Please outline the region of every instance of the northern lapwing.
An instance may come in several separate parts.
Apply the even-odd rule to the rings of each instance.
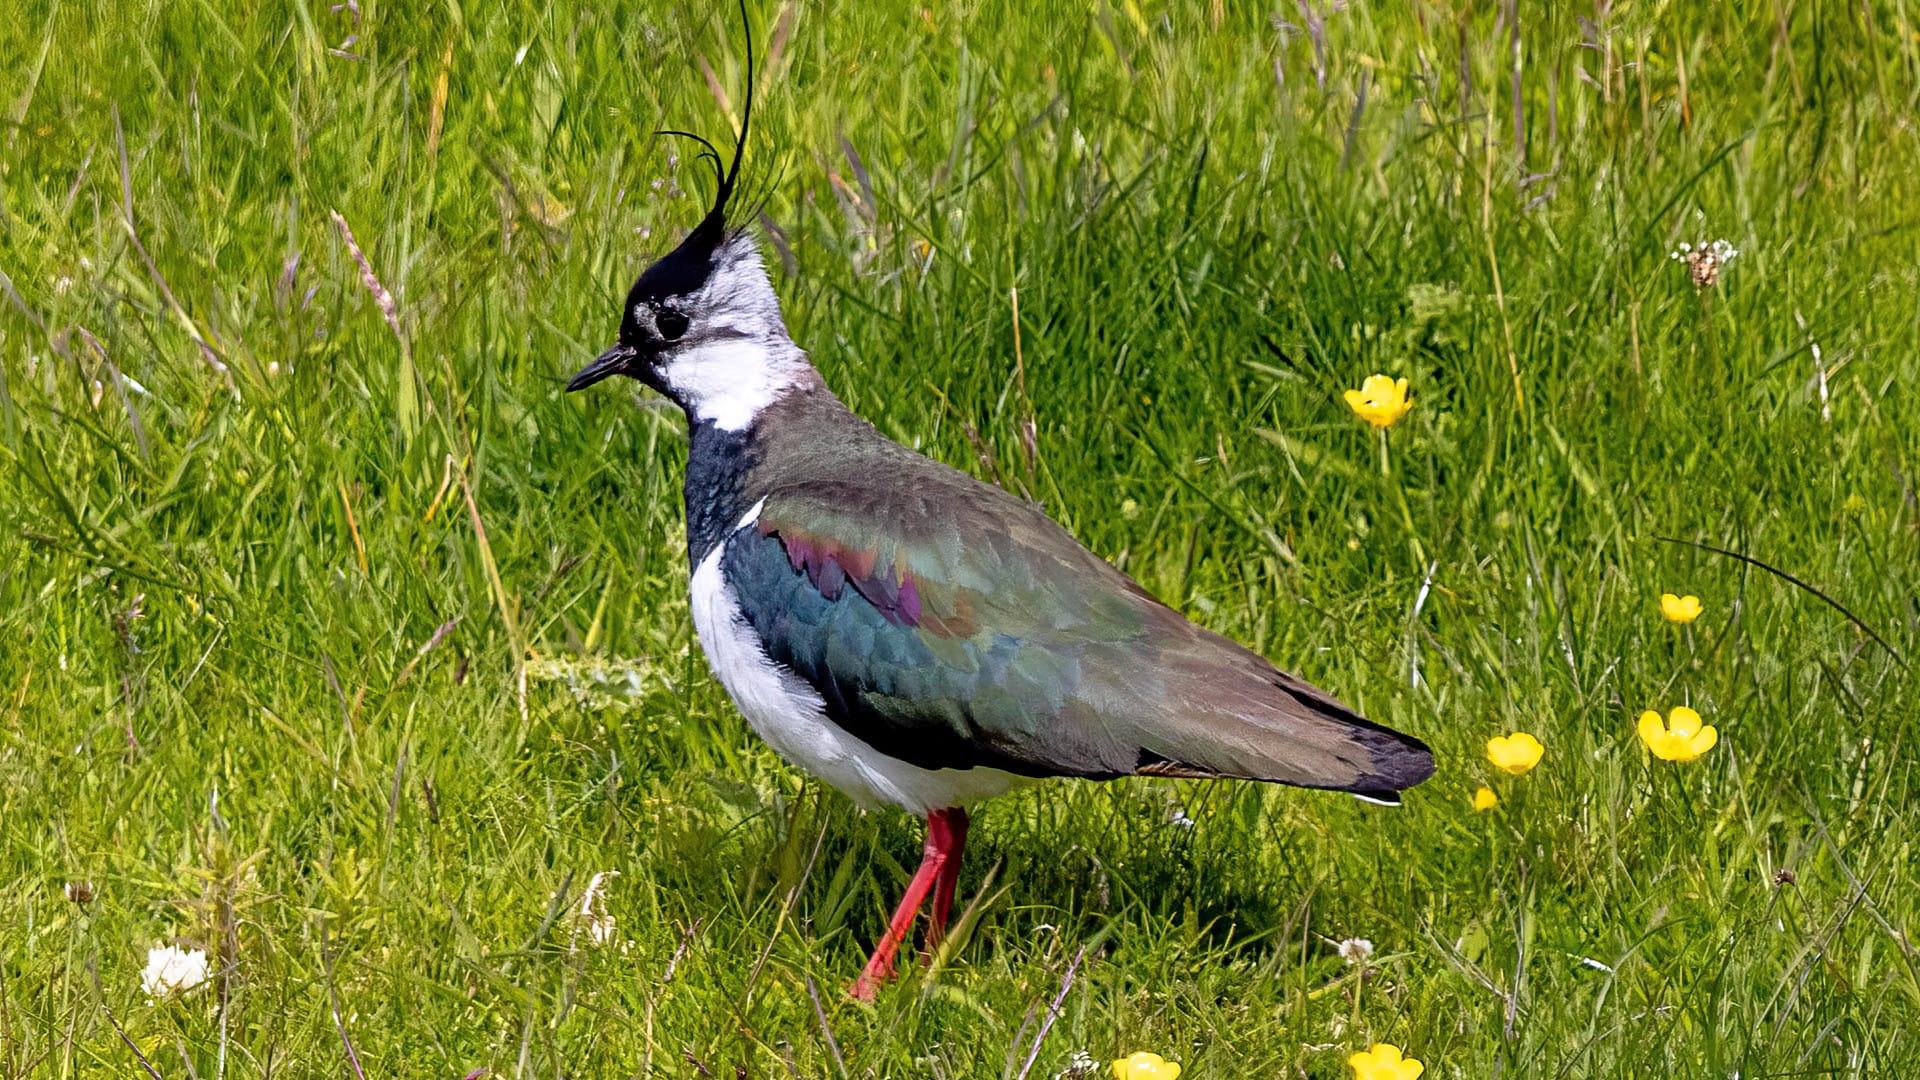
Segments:
[[[923,860],[851,992],[870,999],[931,892],[930,947],[944,934],[968,826],[967,806],[1037,778],[1146,776],[1258,780],[1344,791],[1385,804],[1435,771],[1423,742],[1380,725],[1237,643],[1197,626],[1077,541],[1033,504],[892,441],[852,412],[830,391],[788,331],[753,237],[727,220],[752,109],[750,92],[730,168],[704,139],[718,182],[714,205],[681,244],[641,273],[625,300],[617,342],[570,379],[569,392],[624,374],[663,394],[686,413],[691,441],[684,488],[693,623],[712,670],[752,726],[782,757],[869,807],[893,806],[927,818]]]

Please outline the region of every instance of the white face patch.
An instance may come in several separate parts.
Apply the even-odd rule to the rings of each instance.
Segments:
[[[778,299],[750,236],[736,232],[716,252],[715,265],[702,287],[673,306],[690,320],[686,335],[657,362],[662,380],[693,417],[733,432],[750,426],[759,413],[788,390],[806,380],[812,370],[803,352],[791,341],[781,316]],[[643,306],[635,310],[635,320],[652,327],[659,313]]]
[[[739,431],[751,425],[760,412],[798,382],[808,367],[803,355],[789,343],[783,352],[754,340],[734,339],[690,347],[673,355],[660,368],[664,381],[697,419],[713,423],[722,430]]]

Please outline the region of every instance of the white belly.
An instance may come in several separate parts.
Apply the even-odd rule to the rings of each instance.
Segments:
[[[772,661],[743,614],[732,590],[723,579],[719,567],[725,540],[711,550],[692,574],[691,603],[694,625],[712,672],[727,689],[745,719],[782,758],[835,787],[865,807],[891,805],[922,815],[934,809],[962,806],[1003,793],[1026,778],[988,768],[926,770],[887,756],[845,731],[826,716],[823,697],[794,672]],[[762,504],[755,504],[735,529],[756,523]]]

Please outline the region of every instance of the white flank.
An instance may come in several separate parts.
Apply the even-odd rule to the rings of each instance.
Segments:
[[[720,559],[728,541],[723,540],[701,561],[691,580],[692,612],[695,627],[712,672],[721,681],[750,725],[783,759],[835,787],[863,806],[892,805],[920,815],[936,809],[968,805],[1025,782],[1024,778],[990,768],[927,770],[893,759],[844,731],[826,716],[823,697],[794,672],[773,662],[744,616],[733,591],[720,572]],[[764,500],[745,515],[734,531],[749,527],[756,522]]]

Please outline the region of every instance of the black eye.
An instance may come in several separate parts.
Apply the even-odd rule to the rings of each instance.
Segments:
[[[656,316],[656,327],[663,340],[669,342],[677,341],[686,331],[689,325],[688,317],[684,313],[664,308]]]

